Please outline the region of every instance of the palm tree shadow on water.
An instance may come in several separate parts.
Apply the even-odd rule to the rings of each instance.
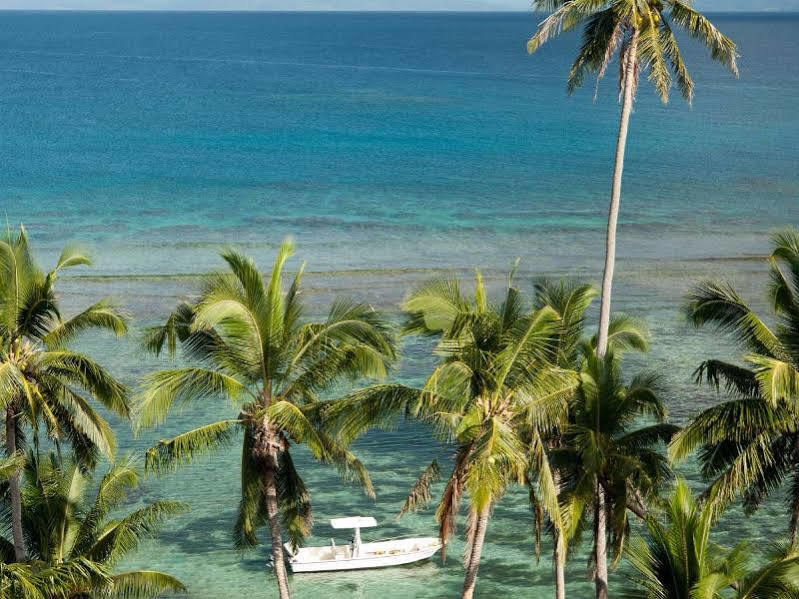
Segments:
[[[410,583],[414,583],[423,578],[428,579],[435,584],[435,591],[429,597],[452,597],[460,588],[460,578],[449,580],[441,576],[441,563],[436,558],[419,563],[393,567],[334,572],[305,573],[291,576],[292,584],[301,596],[303,592],[295,587],[301,584],[312,590],[310,596],[324,596],[324,591],[319,591],[325,588],[339,592],[346,592],[348,596],[359,599],[375,598],[376,585],[383,587],[390,585],[394,588],[400,589]]]
[[[235,514],[232,509],[220,515],[220,514],[188,518],[182,527],[173,529],[159,537],[159,544],[167,545],[176,550],[191,556],[201,556],[211,550],[221,550],[230,551],[231,555],[241,556],[245,558],[242,562],[249,561],[248,557],[257,555],[257,551],[241,554],[232,549],[230,540]],[[262,568],[266,558],[259,558]]]

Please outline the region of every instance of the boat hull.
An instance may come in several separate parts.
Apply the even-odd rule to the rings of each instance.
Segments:
[[[429,559],[442,547],[437,538],[408,539],[364,544],[358,557],[351,557],[349,546],[336,548],[303,548],[290,558],[289,565],[294,573],[355,570],[381,568],[403,565]]]

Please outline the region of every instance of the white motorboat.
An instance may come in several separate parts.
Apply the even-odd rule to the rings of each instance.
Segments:
[[[330,546],[312,547],[304,547],[293,551],[288,543],[285,546],[288,553],[288,562],[293,572],[297,573],[304,572],[336,571],[386,567],[407,564],[430,558],[442,547],[439,539],[435,537],[397,538],[362,543],[359,529],[378,526],[373,517],[349,517],[329,520],[333,529],[354,529],[354,534],[350,543],[339,547],[332,538]]]

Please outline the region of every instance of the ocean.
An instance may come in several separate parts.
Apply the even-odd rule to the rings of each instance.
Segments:
[[[267,268],[280,241],[290,235],[298,247],[289,271],[305,261],[310,312],[321,313],[332,297],[345,294],[394,312],[412,285],[437,275],[469,278],[478,265],[495,288],[518,257],[522,289],[540,277],[569,277],[600,281],[606,211],[619,110],[613,68],[595,96],[593,81],[572,97],[566,96],[565,77],[580,38],[570,34],[529,57],[524,46],[541,16],[522,13],[187,13],[3,12],[0,27],[0,206],[10,227],[24,223],[44,265],[51,264],[65,243],[79,242],[91,250],[96,264],[64,275],[59,283],[67,313],[110,294],[133,316],[134,330],[126,341],[87,335],[77,345],[102,359],[129,385],[166,362],[142,355],[138,343],[139,328],[161,321],[178,299],[195,293],[200,275],[220,267],[219,247],[237,245]],[[728,277],[763,312],[769,232],[799,221],[799,15],[713,15],[715,23],[739,44],[741,79],[731,77],[691,40],[683,39],[683,52],[698,88],[691,108],[676,95],[664,107],[643,81],[631,123],[620,222],[615,308],[645,317],[653,333],[653,350],[628,366],[658,369],[667,378],[669,414],[678,424],[718,397],[692,383],[692,371],[703,357],[730,357],[735,348],[708,331],[693,331],[682,319],[680,307],[692,283],[704,277]],[[173,475],[146,480],[130,504],[161,498],[183,499],[193,507],[125,564],[163,569],[185,580],[193,598],[276,597],[264,547],[242,556],[231,547],[231,531],[238,494],[238,451],[234,447]],[[355,446],[376,483],[378,498],[373,502],[301,452],[298,461],[312,492],[316,519],[313,543],[327,543],[333,532],[326,520],[347,515],[374,515],[382,525],[373,535],[436,534],[432,511],[395,519],[409,485],[434,456],[448,466],[452,449],[436,444],[424,427],[400,423],[396,430],[371,433]],[[480,597],[547,597],[553,593],[548,543],[538,564],[533,553],[532,520],[523,491],[513,491],[498,506],[489,527],[477,592]],[[295,597],[451,598],[461,586],[462,569],[457,541],[446,560],[387,570],[292,577]],[[778,497],[749,519],[733,509],[717,528],[720,543],[749,539],[755,547],[785,532],[789,518]],[[234,406],[212,401],[175,415],[162,428],[133,437],[124,423],[114,420],[121,451],[141,452],[158,439],[236,411]],[[414,385],[431,367],[430,343],[409,338],[395,378]],[[570,596],[588,596],[584,544],[566,571]],[[626,585],[624,564],[612,576],[611,589]],[[699,485],[695,467],[689,462],[679,472]]]

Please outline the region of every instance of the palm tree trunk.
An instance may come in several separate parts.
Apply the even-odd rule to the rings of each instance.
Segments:
[[[15,562],[26,562],[26,554],[22,529],[22,504],[20,486],[19,481],[21,476],[17,470],[9,479],[9,491],[11,504],[12,526],[12,532],[15,556]],[[6,450],[9,457],[15,454],[17,450],[16,439],[16,422],[15,409],[13,402],[6,407],[5,429],[6,437]]]
[[[553,530],[554,547],[553,554],[553,563],[555,578],[555,599],[565,599],[566,595],[565,586],[565,555],[561,555],[561,551],[559,545],[559,534],[557,530]]]
[[[278,585],[280,599],[290,599],[286,566],[284,560],[282,538],[278,511],[277,492],[274,468],[267,468],[264,474],[264,487],[266,508],[271,536],[271,545],[273,566]]]
[[[273,567],[277,581],[280,599],[290,599],[287,573],[284,559],[277,493],[276,472],[278,463],[277,454],[281,445],[278,436],[265,418],[254,427],[252,449],[254,461],[261,465],[263,485],[264,499],[271,538],[271,548]]]
[[[598,480],[595,487],[594,514],[594,540],[595,566],[596,570],[595,577],[595,581],[596,599],[608,599],[608,571],[606,537],[607,522],[606,521],[607,515],[605,507],[605,492]]]
[[[616,235],[626,144],[629,122],[635,90],[637,55],[638,31],[634,29],[630,43],[625,56],[624,82],[622,107],[617,141],[606,236],[606,252],[601,294],[600,319],[596,351],[598,356],[602,357],[607,352],[612,284],[615,264],[616,246]]]
[[[466,571],[461,599],[472,599],[476,584],[480,560],[486,532],[491,507],[489,503],[479,514],[474,533],[471,550],[466,566]]]
[[[555,599],[565,599],[566,594],[565,587],[565,566],[566,556],[561,549],[561,539],[560,532],[557,528],[553,526],[552,534],[554,543],[553,556],[553,565],[555,580]],[[559,470],[553,470],[553,481],[558,494],[560,496],[561,478]],[[560,439],[550,440],[550,447],[556,447],[560,446]]]

